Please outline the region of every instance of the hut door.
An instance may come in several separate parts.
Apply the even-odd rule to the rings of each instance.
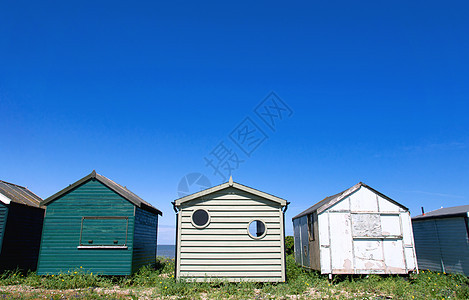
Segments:
[[[355,264],[355,269],[357,273],[367,273],[371,272],[382,273],[402,273],[406,272],[404,257],[403,245],[399,214],[361,213],[353,213],[352,218],[353,249]]]

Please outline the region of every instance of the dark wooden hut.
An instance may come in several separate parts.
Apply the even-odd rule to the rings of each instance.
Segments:
[[[42,199],[26,188],[21,186],[3,181],[0,181],[0,272],[11,269],[20,269],[24,271],[36,269],[39,251],[44,214],[44,210],[38,207]]]

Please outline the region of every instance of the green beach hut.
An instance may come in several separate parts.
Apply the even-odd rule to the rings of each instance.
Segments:
[[[18,268],[24,271],[31,270],[36,270],[38,258],[42,227],[44,215],[44,210],[38,207],[42,199],[25,187],[0,180],[0,272],[7,270],[13,270]]]
[[[79,269],[85,272],[106,275],[130,275],[143,265],[154,263],[156,258],[158,215],[162,216],[162,212],[151,205],[126,188],[103,176],[93,172],[43,201],[42,205],[46,208],[37,273],[41,275],[62,273]]]

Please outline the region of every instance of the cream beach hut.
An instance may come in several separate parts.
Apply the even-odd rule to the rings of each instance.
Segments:
[[[218,279],[232,281],[284,282],[286,278],[285,265],[284,236],[284,213],[288,204],[286,200],[235,182],[230,178],[229,182],[177,199],[173,203],[177,216],[176,249],[176,278],[199,281]]]

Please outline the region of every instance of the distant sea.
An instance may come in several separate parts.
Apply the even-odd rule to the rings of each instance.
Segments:
[[[171,258],[175,258],[175,245],[157,245],[157,256],[161,256]]]

